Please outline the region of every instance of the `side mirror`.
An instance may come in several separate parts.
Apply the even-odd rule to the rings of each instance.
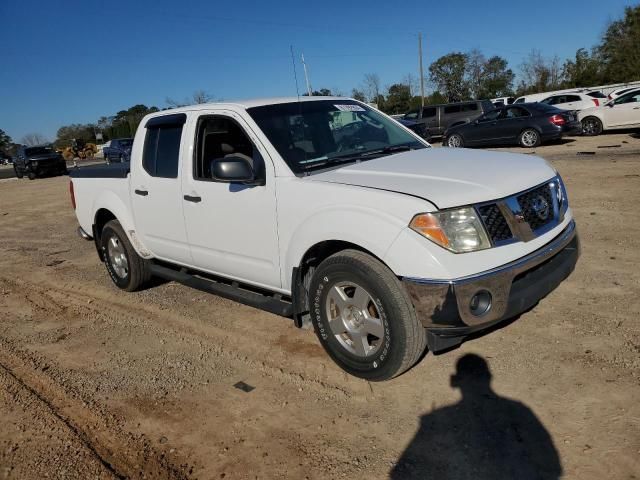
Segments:
[[[256,182],[255,174],[251,160],[247,157],[235,154],[227,156],[223,158],[219,158],[211,160],[211,168],[212,178],[217,181],[224,182],[233,182],[249,184]]]
[[[607,106],[611,108],[613,108],[615,104],[614,103],[612,100],[611,102],[607,103]]]

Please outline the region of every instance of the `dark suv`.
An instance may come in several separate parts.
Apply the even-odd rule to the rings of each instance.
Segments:
[[[437,105],[428,105],[420,109],[412,111],[404,115],[402,119],[425,124],[428,131],[428,136],[442,136],[449,127],[460,124],[467,123],[481,115],[495,108],[491,101],[487,100],[478,100]]]
[[[52,146],[37,146],[29,147],[22,145],[17,149],[14,161],[14,170],[17,178],[21,178],[26,175],[32,180],[41,175],[54,175],[52,174],[64,175],[68,173],[67,169],[66,162],[60,153],[56,152]]]

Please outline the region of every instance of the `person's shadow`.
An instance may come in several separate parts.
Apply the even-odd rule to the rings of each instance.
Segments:
[[[488,365],[482,357],[469,353],[457,361],[457,372],[451,378],[451,385],[461,390],[462,400],[456,404],[432,411],[421,418],[419,430],[390,473],[391,480],[433,479],[437,480],[462,479],[485,480],[537,480],[558,479],[563,471],[558,453],[548,432],[532,411],[525,405],[517,401],[501,397],[491,389],[491,375]]]

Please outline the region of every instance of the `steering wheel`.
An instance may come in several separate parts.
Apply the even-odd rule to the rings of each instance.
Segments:
[[[363,143],[361,138],[357,136],[349,136],[340,140],[337,146],[337,152],[341,152],[345,150],[351,149],[355,149],[356,146]]]

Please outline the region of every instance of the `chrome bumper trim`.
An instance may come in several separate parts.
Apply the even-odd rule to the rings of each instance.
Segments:
[[[413,302],[419,317],[425,327],[434,326],[460,326],[460,318],[465,326],[474,326],[494,322],[502,318],[507,310],[512,283],[518,275],[534,268],[555,256],[572,242],[576,236],[576,223],[572,220],[560,235],[541,248],[521,258],[496,268],[472,275],[448,280],[403,277],[403,282]],[[482,289],[491,293],[492,301],[490,309],[484,315],[476,316],[471,313],[469,303],[472,297]]]

